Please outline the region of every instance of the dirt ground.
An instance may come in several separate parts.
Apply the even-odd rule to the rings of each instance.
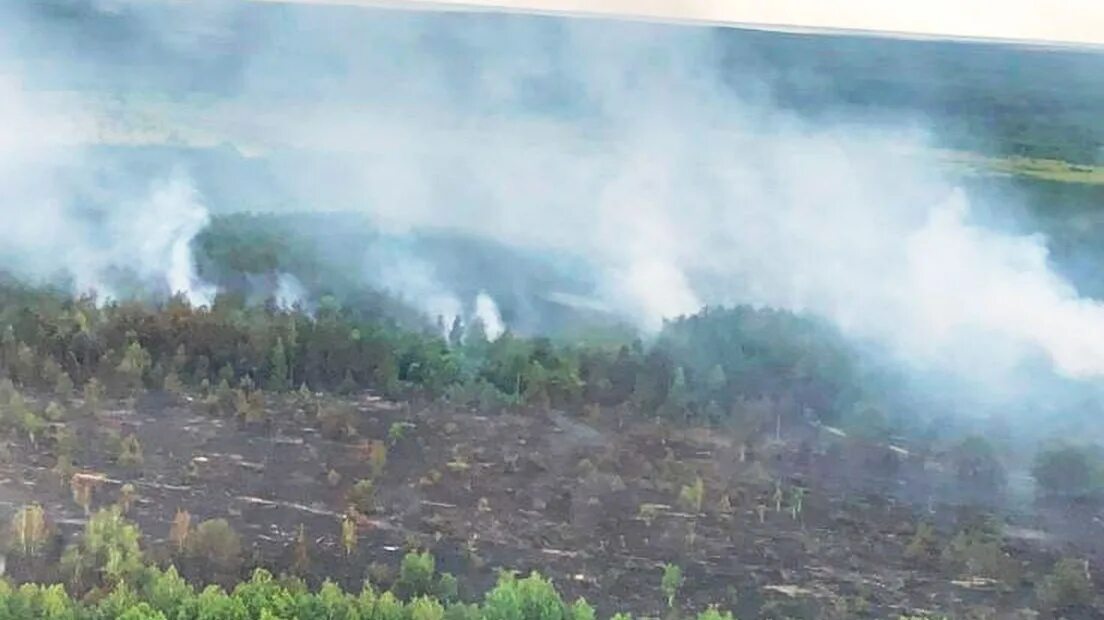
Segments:
[[[682,566],[686,580],[678,598],[682,609],[699,610],[714,602],[744,618],[896,618],[899,614],[936,611],[957,617],[1026,618],[1033,588],[1030,577],[1003,583],[951,574],[941,565],[910,560],[904,552],[920,520],[932,522],[942,543],[947,543],[970,508],[938,501],[948,476],[937,463],[878,447],[857,447],[825,429],[790,429],[743,445],[725,431],[679,430],[641,419],[621,423],[612,415],[589,419],[551,411],[486,416],[436,405],[397,404],[364,394],[344,400],[355,409],[355,435],[338,440],[325,438],[292,398],[268,400],[266,423],[246,427],[235,420],[208,416],[197,403],[152,394],[133,403],[113,402],[102,413],[66,422],[79,439],[73,465],[107,477],[93,493],[93,508],[115,502],[122,484],[134,483],[139,496],[128,516],[141,525],[147,549],[168,562],[168,531],[177,509],[188,510],[195,522],[225,517],[242,537],[247,557],[242,572],[258,564],[286,572],[300,525],[311,543],[308,582],[329,578],[356,589],[365,578],[386,587],[407,548],[429,548],[441,570],[458,576],[462,598],[473,599],[493,584],[498,569],[540,570],[568,597],[585,596],[604,616],[618,609],[653,618],[665,614],[667,603],[659,587],[664,562]],[[1089,558],[1095,576],[1104,572],[1104,524],[1099,513],[1046,512],[1029,507],[1005,512],[1005,548],[1026,576],[1045,573],[1056,558],[1072,553]],[[58,530],[55,551],[80,531],[86,517],[65,480],[59,481],[47,443],[10,440],[0,480],[0,518],[31,501],[41,502]],[[385,464],[375,482],[375,510],[359,522],[359,545],[347,558],[341,542],[341,518],[350,486],[373,473],[366,446],[373,440],[388,446]],[[107,443],[133,432],[144,450],[141,467],[123,467],[111,461]],[[40,567],[10,558],[6,570],[12,578],[48,578]],[[200,580],[206,577],[183,562],[184,574]],[[699,476],[702,482],[699,504],[692,490]]]

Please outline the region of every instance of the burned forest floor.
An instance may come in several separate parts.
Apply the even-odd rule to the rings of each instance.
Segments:
[[[651,618],[668,614],[668,600],[659,585],[665,564],[681,566],[685,579],[673,603],[686,612],[717,604],[744,618],[895,618],[912,615],[961,618],[1033,618],[1038,586],[1060,557],[1087,558],[1098,593],[1104,571],[1104,526],[1099,509],[990,508],[940,499],[949,475],[936,459],[917,459],[900,449],[862,445],[821,428],[781,429],[748,439],[723,430],[677,428],[658,421],[610,413],[582,416],[550,410],[483,415],[438,404],[393,403],[369,394],[325,398],[346,413],[327,421],[305,410],[296,395],[272,396],[252,424],[209,414],[197,399],[157,393],[106,402],[93,414],[74,401],[63,425],[74,445],[70,464],[60,463],[51,433],[6,441],[0,473],[0,509],[5,520],[31,501],[40,503],[57,533],[41,562],[8,557],[6,575],[17,580],[48,580],[64,545],[81,531],[90,510],[118,502],[124,485],[133,485],[127,516],[141,527],[145,552],[161,564],[173,563],[192,581],[234,581],[256,566],[299,574],[312,584],[328,578],[355,589],[366,579],[387,588],[407,550],[429,550],[439,570],[457,576],[461,599],[475,599],[494,583],[498,569],[536,570],[552,579],[567,598],[584,597],[605,617],[616,609]],[[169,530],[181,510],[195,523],[223,517],[242,540],[242,560],[220,575],[199,559],[178,554]],[[341,522],[351,500],[359,503],[355,547],[348,547]],[[92,481],[84,503],[72,490],[74,475]],[[1097,607],[1083,604],[1065,617],[1101,618]],[[120,445],[132,434],[141,452],[119,459]],[[307,557],[296,557],[296,540],[306,540]]]

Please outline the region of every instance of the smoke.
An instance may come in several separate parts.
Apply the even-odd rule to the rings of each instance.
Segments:
[[[283,308],[288,309],[299,307],[306,309],[309,303],[308,293],[301,283],[295,276],[285,273],[280,273],[277,278],[277,286],[275,295],[275,299],[278,305]]]
[[[771,104],[767,79],[721,65],[720,36],[717,31],[606,22],[486,16],[448,19],[371,13],[346,30],[334,14],[314,14],[329,42],[311,40],[318,58],[344,58],[347,83],[309,107],[297,102],[295,126],[281,132],[282,121],[270,121],[265,130],[300,149],[280,170],[301,169],[306,153],[341,153],[342,162],[318,176],[298,175],[291,191],[308,186],[314,199],[366,211],[391,231],[446,228],[520,247],[583,257],[599,279],[598,299],[653,333],[665,319],[696,311],[704,305],[745,303],[826,316],[854,339],[876,345],[917,367],[957,374],[1006,397],[1014,393],[1012,380],[1042,356],[1059,374],[1079,380],[1104,376],[1104,309],[1051,270],[1044,237],[1013,235],[989,228],[975,215],[958,178],[934,162],[934,142],[921,119],[903,119],[891,126],[841,118],[802,119]],[[444,283],[430,281],[415,256],[397,255],[392,275],[454,316],[458,305]],[[275,95],[273,83],[248,83],[243,97]],[[288,118],[271,106],[272,119]],[[386,94],[371,94],[386,81]]]
[[[203,131],[262,155],[281,191],[303,208],[360,210],[393,236],[428,228],[448,230],[527,250],[580,258],[597,284],[592,304],[610,308],[652,333],[667,319],[713,304],[750,304],[824,316],[857,341],[877,347],[916,368],[959,375],[998,400],[1016,398],[1020,380],[1040,359],[1065,378],[1096,381],[1104,374],[1104,309],[1051,269],[1044,237],[1013,235],[986,225],[958,179],[931,156],[938,119],[902,118],[889,125],[825,114],[813,121],[785,111],[770,100],[770,76],[746,69],[725,54],[724,38],[741,36],[735,31],[599,21],[492,15],[440,15],[323,7],[249,7],[247,34],[236,10],[203,36],[229,36],[223,47],[240,51],[232,89],[221,78],[210,99],[187,103]],[[7,261],[78,272],[80,281],[99,282],[109,266],[135,266],[202,301],[209,293],[193,276],[187,241],[205,219],[197,196],[178,176],[148,193],[147,200],[119,202],[103,223],[74,231],[68,194],[8,183],[22,175],[26,136],[18,134],[0,164],[5,192],[34,199],[35,219],[5,199]],[[464,313],[464,296],[411,246],[372,247],[351,265],[367,282],[395,293],[447,326]],[[191,47],[176,44],[160,71],[205,82],[187,66]],[[473,310],[490,332],[504,329],[492,299],[481,294]],[[141,19],[143,38],[173,34],[175,22],[158,14]],[[35,230],[41,213],[55,223],[56,237]],[[8,83],[0,100],[6,107],[21,94]],[[147,207],[158,216],[131,219]]]
[[[39,281],[68,281],[77,292],[95,292],[100,300],[140,293],[137,287],[151,288],[164,294],[183,293],[194,305],[210,305],[215,291],[196,276],[190,242],[208,222],[208,212],[188,175],[182,169],[171,169],[151,178],[139,180],[95,157],[87,145],[95,124],[84,109],[65,106],[27,87],[19,74],[0,75],[0,117],[5,121],[0,137],[0,267]]]
[[[422,312],[433,321],[439,318],[443,336],[447,338],[449,330],[456,319],[462,315],[463,307],[462,301],[440,281],[432,264],[410,253],[409,249],[403,244],[378,243],[366,250],[363,270],[365,279],[376,287],[391,294]]]
[[[497,306],[493,299],[485,293],[481,292],[476,296],[475,301],[474,316],[483,324],[486,336],[492,341],[496,340],[506,330]]]

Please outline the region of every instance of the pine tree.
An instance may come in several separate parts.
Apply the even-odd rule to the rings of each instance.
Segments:
[[[464,327],[459,316],[455,317],[448,335],[449,346],[453,348],[459,347],[462,344],[464,332]]]
[[[270,360],[268,382],[268,389],[272,391],[285,391],[289,388],[288,361],[283,340],[282,338],[278,338],[270,354]]]

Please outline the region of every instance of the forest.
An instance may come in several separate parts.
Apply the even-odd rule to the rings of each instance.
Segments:
[[[223,287],[210,307],[192,307],[182,295],[105,301],[6,278],[0,291],[0,425],[7,437],[4,460],[35,488],[13,512],[5,543],[8,575],[62,585],[4,585],[0,610],[14,618],[591,618],[600,613],[656,613],[664,600],[668,615],[728,618],[715,604],[764,617],[862,617],[870,613],[929,618],[907,590],[889,594],[844,581],[867,594],[767,596],[717,592],[711,554],[734,519],[770,531],[786,518],[806,537],[819,519],[887,520],[901,562],[957,578],[995,596],[1002,610],[1026,592],[1046,614],[1091,611],[1096,592],[1082,555],[1032,547],[1024,525],[1001,524],[998,514],[1023,515],[1012,493],[1011,446],[980,434],[932,433],[907,415],[907,390],[823,321],[785,311],[747,307],[711,308],[670,321],[647,342],[623,328],[598,326],[546,336],[503,333],[491,339],[480,319],[430,320],[388,293],[327,276],[326,262],[276,228],[279,218],[240,215],[216,219],[196,242],[207,275]],[[519,514],[541,530],[538,552],[580,554],[557,546],[606,545],[610,526],[627,551],[640,544],[661,557],[626,579],[648,590],[622,611],[599,591],[569,583],[570,605],[540,573],[518,579],[508,561],[561,574],[501,539],[495,570],[477,550],[481,533],[490,542],[505,516],[488,501],[516,503],[510,480],[517,475],[535,496]],[[1104,506],[1104,460],[1099,449],[1060,441],[1039,450],[1027,472],[1037,482],[1037,518],[1067,526]],[[256,530],[269,516],[212,510],[212,494],[265,490],[236,500],[287,512],[276,539]],[[307,296],[290,303],[258,292],[255,275],[287,272],[300,276]],[[379,535],[407,553],[395,569],[356,550]],[[550,447],[491,455],[515,433]],[[455,524],[423,510],[454,511],[468,503],[475,520]],[[986,614],[934,585],[947,609]],[[700,590],[682,576],[680,562],[705,567]],[[260,453],[227,458],[211,442],[239,450],[261,439]],[[401,490],[415,479],[421,505],[412,515]],[[921,498],[944,506],[909,527]],[[443,554],[458,573],[436,575],[430,549]],[[311,446],[309,461],[278,456],[295,445]],[[444,545],[450,534],[468,542],[461,552]],[[645,529],[633,542],[625,517]],[[319,478],[292,481],[316,466]],[[259,479],[241,488],[241,470]],[[174,512],[162,503],[182,492]],[[158,535],[143,536],[139,521]],[[193,524],[192,510],[208,518]]]
[[[0,4],[0,477],[0,620],[606,620],[1082,620],[1104,618],[1104,274],[1104,129],[1104,57],[1099,50],[1006,43],[787,32],[514,14],[408,11],[307,2],[169,3],[47,0]]]

